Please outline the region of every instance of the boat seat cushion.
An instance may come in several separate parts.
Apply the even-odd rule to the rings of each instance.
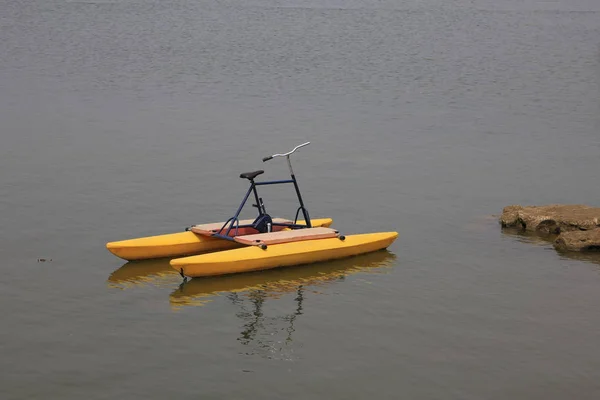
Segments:
[[[212,223],[197,225],[192,226],[190,229],[192,232],[206,236],[211,236],[215,233],[219,233],[219,231],[223,226],[226,222],[215,222],[217,223]],[[254,220],[239,220],[238,236],[241,235],[252,234],[257,233],[257,230],[251,227]],[[293,221],[281,218],[273,218],[273,223],[286,224],[293,224]],[[275,230],[280,230],[286,228],[281,226],[273,226],[272,228]],[[234,227],[230,233],[231,235],[235,234],[235,224]],[[246,227],[242,228],[241,225],[250,225],[250,227]],[[223,235],[226,231],[227,225],[224,230]]]
[[[264,173],[264,171],[262,170],[256,170],[258,171],[248,172],[247,172],[240,174],[240,178],[245,178],[251,180],[252,180],[258,176],[259,175]]]
[[[263,244],[267,245],[301,241],[318,239],[333,238],[338,236],[338,231],[330,228],[322,227],[316,227],[314,228],[307,228],[292,230],[284,230],[276,232],[263,233],[240,236],[236,236],[234,240],[239,243],[249,245],[259,245]]]

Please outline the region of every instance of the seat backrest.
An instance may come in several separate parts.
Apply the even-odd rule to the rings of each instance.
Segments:
[[[269,231],[269,227],[272,226],[272,218],[267,214],[261,214],[256,218],[252,224],[252,227],[261,233],[265,233]]]

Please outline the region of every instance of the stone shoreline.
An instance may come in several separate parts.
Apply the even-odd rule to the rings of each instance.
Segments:
[[[553,204],[542,206],[527,206],[513,205],[505,207],[499,221],[502,227],[511,227],[547,235],[558,235],[553,244],[556,249],[562,251],[576,251],[580,252],[595,251],[600,251],[600,208],[577,204],[573,205],[563,204]]]

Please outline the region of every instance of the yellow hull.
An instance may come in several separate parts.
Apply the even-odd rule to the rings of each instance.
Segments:
[[[120,241],[107,243],[106,247],[110,252],[116,256],[129,261],[158,258],[177,257],[207,252],[226,250],[238,248],[243,246],[235,242],[196,234],[190,231],[182,232]],[[333,220],[329,218],[311,219],[311,224],[315,227],[327,227],[331,225]],[[299,224],[304,224],[304,221],[298,221]]]
[[[253,271],[338,259],[375,251],[386,248],[397,238],[398,232],[375,233],[352,235],[346,236],[344,241],[337,238],[333,238],[278,244],[269,246],[265,251],[255,246],[214,253],[174,259],[170,261],[170,265],[176,270],[189,277],[211,276]]]

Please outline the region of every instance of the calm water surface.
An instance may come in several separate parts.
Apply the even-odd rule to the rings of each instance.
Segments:
[[[283,399],[600,399],[600,257],[561,256],[545,241],[501,231],[494,217],[508,204],[600,203],[600,3],[594,0],[386,0],[115,1],[5,0],[0,5],[0,297],[0,398],[5,399]],[[346,260],[300,268],[182,283],[165,260],[127,264],[104,249],[107,241],[180,231],[190,224],[225,220],[234,210],[247,186],[238,173],[265,167],[265,179],[285,177],[288,169],[280,159],[264,165],[260,158],[310,140],[293,161],[311,216],[334,218],[334,226],[346,234],[395,230],[401,235],[387,251]],[[272,214],[294,213],[293,192],[267,190],[263,195]]]

